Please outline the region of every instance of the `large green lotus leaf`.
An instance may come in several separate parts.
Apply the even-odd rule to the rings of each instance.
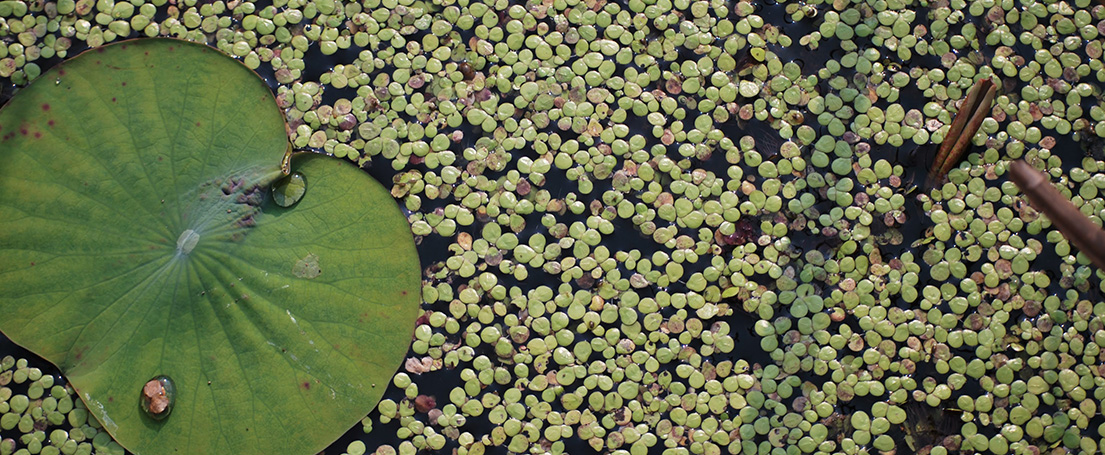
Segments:
[[[286,125],[267,86],[244,66],[206,46],[173,40],[137,40],[93,50],[56,67],[18,93],[0,114],[0,331],[58,366],[99,421],[119,443],[135,453],[218,454],[315,454],[370,412],[408,349],[419,304],[420,269],[407,222],[386,190],[365,173],[343,161],[315,155],[291,163],[307,180],[307,193],[290,209],[275,205],[269,191],[287,147]],[[174,407],[164,420],[151,419],[139,404],[144,384],[162,374],[175,383]]]

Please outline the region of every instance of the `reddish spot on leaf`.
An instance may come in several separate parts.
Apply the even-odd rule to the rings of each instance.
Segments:
[[[25,136],[28,135],[29,132],[26,127],[24,127],[20,129],[20,133]]]
[[[401,290],[401,295],[407,295],[408,291],[404,290],[402,292]]]
[[[309,390],[310,388],[310,383],[306,381],[305,380],[302,384],[302,388],[305,390]]]
[[[64,69],[59,69],[58,74],[60,76],[64,76],[66,73]]]
[[[121,83],[122,86],[126,86],[127,84],[125,81]]]
[[[47,122],[48,126],[53,127],[55,125],[55,121],[52,119]]]
[[[196,122],[195,126],[198,127],[202,126],[201,125],[201,122]]]
[[[114,401],[114,397],[113,396],[109,396],[108,401],[108,402],[112,402]]]
[[[43,111],[49,111],[50,109],[50,105],[47,103],[43,103],[41,107]]]
[[[37,130],[34,134],[34,138],[36,139],[40,139],[42,135],[41,132],[37,132]]]
[[[114,96],[111,100],[112,102],[116,102],[116,98]]]
[[[30,264],[32,267],[35,266],[35,262],[31,262]]]
[[[129,45],[124,44],[120,47],[125,50],[128,46]]]

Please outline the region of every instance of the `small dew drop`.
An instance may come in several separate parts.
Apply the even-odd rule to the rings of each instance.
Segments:
[[[273,183],[272,190],[272,196],[275,203],[282,207],[290,207],[296,204],[305,194],[307,185],[306,178],[300,173],[296,172]]]
[[[164,420],[170,413],[174,404],[175,392],[175,387],[171,379],[163,374],[150,380],[143,386],[141,396],[141,405],[143,410],[147,415],[156,420]]]

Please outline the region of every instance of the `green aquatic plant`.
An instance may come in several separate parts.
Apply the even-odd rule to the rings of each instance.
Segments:
[[[130,35],[181,37],[217,47],[264,75],[274,89],[293,144],[371,168],[404,207],[423,260],[423,309],[401,373],[391,378],[383,401],[331,451],[354,455],[441,452],[744,454],[909,452],[1050,453],[1101,450],[1100,404],[1105,392],[1102,274],[1007,177],[1012,160],[1023,159],[1045,173],[1065,199],[1096,224],[1105,209],[1105,116],[1102,93],[1105,8],[1087,0],[1065,2],[962,0],[793,1],[559,0],[517,2],[493,0],[56,1],[0,1],[0,75],[20,87],[85,46],[98,47]],[[0,375],[0,431],[11,431],[13,451],[118,451],[67,389],[21,352]],[[331,270],[324,254],[308,250],[291,258],[291,275],[303,280],[323,280]],[[314,194],[316,176],[303,173],[273,187],[280,206]],[[933,168],[923,151],[955,147],[931,188],[912,185]],[[975,109],[961,101],[991,83],[994,100]],[[973,113],[978,129],[968,133],[955,126]]]
[[[0,287],[0,331],[57,366],[91,414],[115,440],[134,453],[225,453],[318,452],[375,406],[408,347],[419,301],[419,261],[406,223],[386,190],[354,165],[319,155],[297,155],[289,164],[295,182],[284,182],[280,163],[288,147],[283,118],[266,86],[248,69],[210,47],[169,38],[127,41],[95,49],[51,69],[0,110],[0,206],[6,214],[0,222]]]

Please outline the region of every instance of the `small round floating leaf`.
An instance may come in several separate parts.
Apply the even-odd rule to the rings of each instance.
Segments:
[[[387,384],[408,350],[420,301],[420,269],[409,226],[387,190],[353,164],[321,155],[296,156],[290,167],[310,180],[312,187],[293,207],[278,206],[269,193],[273,181],[285,175],[280,166],[288,144],[284,117],[267,86],[244,66],[204,45],[156,38],[102,46],[56,66],[21,91],[0,112],[0,258],[0,328],[10,339],[56,364],[107,433],[129,451],[143,454],[318,453],[369,412],[378,402]],[[171,415],[156,423],[144,412],[140,399],[147,383],[159,374],[172,379]],[[160,380],[150,389],[151,401],[159,395]]]

